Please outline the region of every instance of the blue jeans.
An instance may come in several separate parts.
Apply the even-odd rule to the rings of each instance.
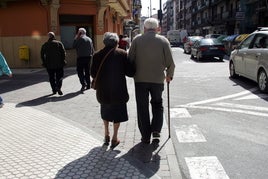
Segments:
[[[135,85],[136,100],[138,121],[138,126],[142,136],[142,140],[147,141],[149,141],[151,137],[151,133],[154,132],[159,132],[160,134],[163,124],[163,104],[162,95],[164,88],[164,84],[150,83],[146,83],[137,82]],[[151,100],[150,100],[152,112],[152,120],[150,120],[149,103],[149,98],[151,95]]]

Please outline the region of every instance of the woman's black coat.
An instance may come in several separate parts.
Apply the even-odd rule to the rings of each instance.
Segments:
[[[105,60],[102,65],[96,81],[96,87],[97,87],[96,91],[97,99],[100,104],[123,104],[127,102],[129,98],[126,81],[126,75],[133,78],[135,71],[132,65],[129,61],[126,51],[118,48],[110,47],[105,47],[93,55],[93,59],[91,67],[91,75],[93,79],[95,78],[101,62],[106,54],[113,48],[115,49],[109,54]]]

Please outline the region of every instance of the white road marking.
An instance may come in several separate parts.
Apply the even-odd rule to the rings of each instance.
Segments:
[[[181,143],[185,143],[200,142],[206,142],[206,140],[204,136],[203,136],[201,131],[198,127],[197,125],[191,125],[189,126],[183,125],[181,126],[175,127],[175,131],[177,136],[178,141]]]
[[[239,98],[233,100],[243,100],[256,99],[263,98],[264,99],[268,98],[268,95],[266,94],[261,94],[255,95],[257,94],[253,94],[249,95]]]
[[[268,108],[266,107],[260,107],[248,105],[243,105],[230,103],[226,103],[222,102],[223,103],[218,103],[214,104],[214,105],[226,107],[233,108],[238,108],[248,110],[263,111],[268,111]]]
[[[178,105],[174,107],[178,107],[185,108],[204,109],[215,110],[229,112],[233,112],[246,114],[260,116],[268,117],[268,113],[258,112],[255,111],[264,111],[264,112],[268,111],[268,108],[264,107],[251,106],[247,105],[243,105],[227,103],[220,103],[212,104],[210,105],[215,105],[225,107],[227,108],[214,107],[208,106],[204,106],[204,104],[215,102],[232,98],[236,98],[236,99],[232,99],[237,101],[237,97],[239,97],[245,95],[246,95],[255,91],[259,89],[257,88],[256,87],[249,90],[234,94],[206,100],[195,102],[190,103],[183,105]],[[238,98],[239,99],[248,99],[245,97],[240,97],[242,98]],[[260,94],[259,98],[262,96],[262,98],[265,94],[263,96]],[[255,94],[251,94],[247,96],[250,96]],[[253,111],[248,111],[251,110]]]
[[[253,89],[249,89],[249,90],[234,94],[220,97],[216,98],[209,99],[207,100],[199,101],[197,102],[189,103],[183,106],[191,106],[203,104],[214,102],[227,99],[232,98],[233,98],[244,95],[251,93],[257,90],[257,88],[251,88]],[[178,107],[180,106],[175,106]]]
[[[170,117],[173,118],[190,118],[191,116],[186,108],[171,108],[170,111]]]
[[[233,112],[247,114],[253,115],[260,116],[268,117],[268,113],[264,113],[251,111],[244,110],[234,109],[225,108],[221,108],[206,106],[195,106],[181,105],[181,107],[184,107],[198,109],[204,109],[215,110],[229,112]]]
[[[219,161],[216,156],[208,156],[204,157],[186,157],[185,159],[187,166],[188,166],[191,177],[191,179],[229,179],[229,178],[224,169]]]

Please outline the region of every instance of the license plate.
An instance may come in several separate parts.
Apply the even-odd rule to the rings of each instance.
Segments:
[[[211,50],[219,49],[217,47],[210,47]]]

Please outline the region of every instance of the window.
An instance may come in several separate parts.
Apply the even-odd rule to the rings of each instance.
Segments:
[[[239,48],[239,49],[243,49],[252,48],[251,46],[250,48],[250,45],[254,37],[254,35],[249,36],[245,41],[242,42],[242,43]]]
[[[93,35],[93,25],[92,27],[93,21],[93,16],[81,15],[60,15],[59,19],[60,23],[60,30],[61,40],[66,50],[67,49],[72,49],[72,46],[74,38],[79,28],[82,27],[86,29],[88,37],[89,36],[94,42]]]
[[[266,35],[262,34],[258,34],[258,36],[257,34],[254,40],[253,47],[254,48],[267,48],[267,43],[268,39]]]

